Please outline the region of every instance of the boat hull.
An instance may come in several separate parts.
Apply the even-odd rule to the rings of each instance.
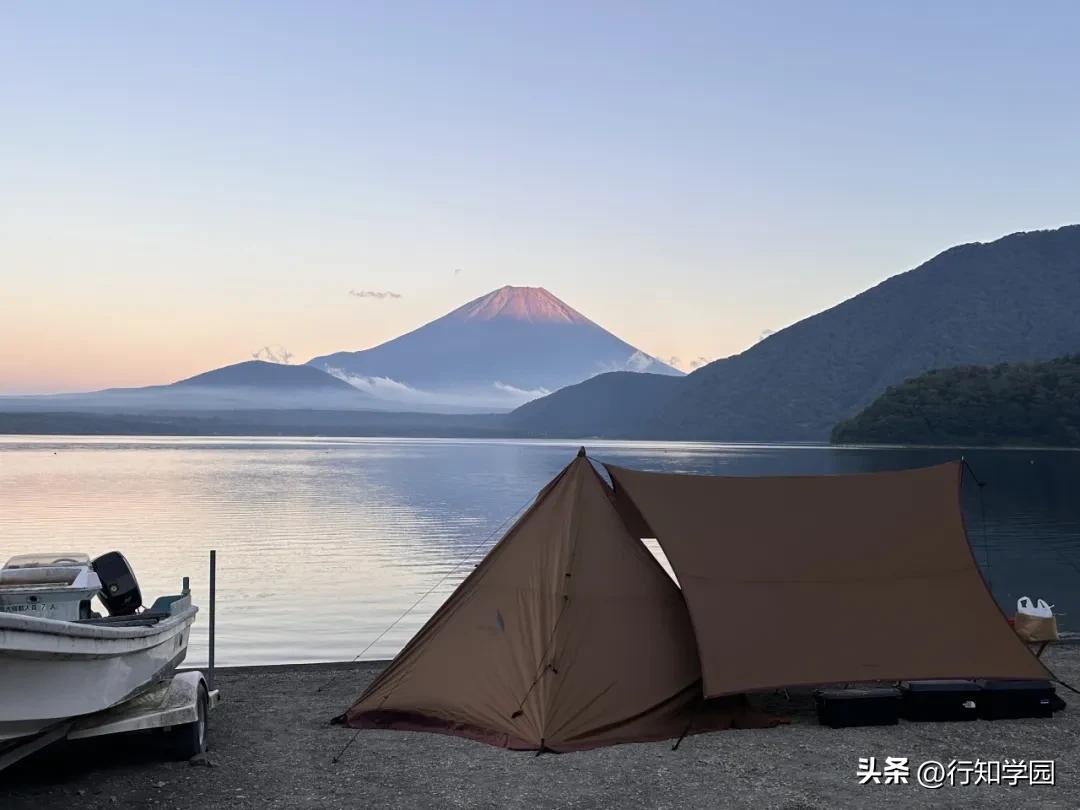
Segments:
[[[34,735],[62,721],[105,710],[138,695],[172,673],[184,659],[196,608],[179,604],[175,613],[152,627],[120,628],[93,626],[26,617],[0,615],[0,742]]]

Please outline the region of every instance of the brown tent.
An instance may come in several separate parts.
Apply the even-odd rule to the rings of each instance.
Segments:
[[[1013,632],[985,585],[966,538],[960,504],[961,464],[951,463],[927,468],[870,474],[788,477],[727,477],[649,473],[608,466],[621,508],[636,513],[658,540],[680,582],[693,620],[707,697],[788,686],[856,681],[965,678],[1047,678],[1050,674]]]
[[[344,721],[351,726],[426,730],[457,734],[506,747],[563,751],[627,741],[669,738],[683,733],[701,693],[701,671],[683,596],[650,553],[622,524],[604,482],[581,454],[537,498],[532,506],[348,711]]]
[[[701,698],[805,684],[950,677],[1045,678],[1048,672],[1013,633],[985,587],[964,534],[959,502],[959,465],[953,464],[913,471],[850,476],[743,478],[644,473],[609,466],[615,490],[609,489],[582,453],[541,492],[536,501],[342,718],[349,726],[424,730],[455,734],[507,747],[564,751],[622,742],[675,737],[693,728],[770,724],[730,699],[707,719],[694,711]],[[640,537],[658,537],[682,586],[681,593],[641,542]]]

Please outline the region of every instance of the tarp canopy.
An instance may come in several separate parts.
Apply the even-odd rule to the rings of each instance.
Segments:
[[[418,729],[458,734],[505,747],[562,751],[633,740],[666,739],[685,732],[692,708],[700,699],[700,667],[687,611],[679,590],[648,551],[624,526],[612,503],[608,488],[584,456],[579,456],[538,497],[532,506],[348,711],[344,719],[350,726]]]
[[[800,685],[879,680],[966,678],[1048,678],[1050,674],[1011,629],[985,585],[966,538],[960,502],[961,464],[951,463],[927,468],[866,474],[787,477],[730,477],[653,473],[607,465],[621,510],[638,520],[637,532],[657,539],[676,574],[688,604],[701,661],[705,696]]]

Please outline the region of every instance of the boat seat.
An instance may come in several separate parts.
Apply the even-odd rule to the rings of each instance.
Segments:
[[[169,615],[173,604],[179,600],[185,598],[185,594],[179,595],[159,596],[149,608],[147,612],[154,613],[160,613],[164,615]]]
[[[79,620],[78,624],[99,625],[121,627],[151,626],[169,617],[168,613],[146,611],[140,614],[117,616],[109,616]]]

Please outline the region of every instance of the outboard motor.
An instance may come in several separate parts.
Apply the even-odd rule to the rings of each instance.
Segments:
[[[117,550],[102,555],[93,560],[92,566],[102,584],[99,597],[111,616],[133,615],[142,604],[141,592],[133,572],[125,557]]]

